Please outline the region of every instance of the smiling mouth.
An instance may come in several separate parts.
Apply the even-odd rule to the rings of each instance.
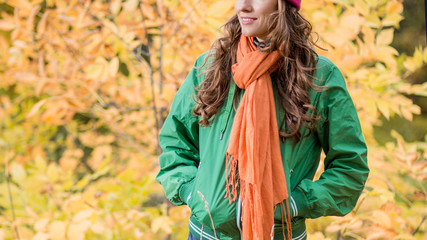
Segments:
[[[257,18],[242,17],[241,18],[242,25],[243,24],[245,25],[253,23],[256,19]]]

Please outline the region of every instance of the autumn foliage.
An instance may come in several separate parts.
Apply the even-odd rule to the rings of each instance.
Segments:
[[[158,145],[158,134],[176,92],[198,55],[207,50],[214,39],[220,35],[219,27],[233,14],[233,1],[193,0],[114,0],[110,1],[60,0],[0,0],[0,239],[185,239],[188,233],[187,220],[190,213],[186,206],[172,207],[164,197],[161,186],[153,180],[158,170],[157,157],[161,150]],[[408,96],[415,95],[427,97],[427,84],[412,85],[405,81],[407,77],[427,62],[427,49],[417,48],[413,56],[400,55],[390,44],[402,18],[403,4],[397,0],[304,0],[302,12],[311,22],[319,37],[319,53],[331,59],[341,69],[357,108],[369,150],[370,178],[356,208],[344,218],[330,217],[308,221],[309,239],[420,239],[425,237],[427,160],[427,146],[425,142],[406,142],[397,132],[392,130],[393,141],[381,146],[375,138],[373,127],[396,115],[411,121],[414,114],[420,114],[421,110]]]

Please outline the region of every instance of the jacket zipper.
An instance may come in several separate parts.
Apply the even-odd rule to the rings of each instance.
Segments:
[[[229,119],[231,114],[233,98],[234,98],[235,86],[236,86],[233,79],[232,81],[231,79],[229,92],[228,94],[227,101],[225,107],[225,113],[226,117],[224,118],[222,118],[220,134],[220,140],[222,140],[226,129],[228,124]]]

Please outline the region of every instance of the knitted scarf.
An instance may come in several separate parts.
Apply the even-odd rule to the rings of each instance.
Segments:
[[[226,184],[226,196],[231,204],[237,197],[237,187],[240,182],[240,197],[242,201],[242,214],[243,230],[242,234],[244,240],[255,239],[270,239],[273,232],[275,207],[279,204],[282,209],[282,224],[284,233],[283,215],[285,210],[288,239],[292,239],[290,221],[289,198],[280,150],[280,145],[275,104],[270,74],[278,68],[278,61],[281,57],[279,52],[264,53],[257,50],[252,37],[246,37],[242,35],[237,49],[237,63],[232,66],[235,84],[245,91],[234,119],[226,157],[226,171],[227,175]]]

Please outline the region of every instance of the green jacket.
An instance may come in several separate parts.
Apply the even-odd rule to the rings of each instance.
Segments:
[[[331,215],[342,216],[350,212],[354,207],[362,191],[369,172],[367,161],[367,148],[363,137],[355,108],[348,92],[342,75],[337,67],[327,59],[320,56],[318,61],[316,84],[328,86],[325,90],[320,92],[310,91],[311,101],[321,117],[316,132],[295,144],[292,138],[281,139],[281,154],[289,191],[291,195],[290,204],[292,219],[293,239],[306,239],[305,219]],[[169,200],[176,205],[187,204],[191,210],[191,216],[189,226],[191,232],[199,238],[203,228],[203,239],[215,239],[213,227],[219,239],[240,239],[241,221],[241,208],[240,199],[230,204],[227,198],[224,198],[226,191],[225,157],[235,112],[231,104],[235,85],[233,80],[226,102],[221,108],[209,127],[198,126],[198,117],[193,116],[195,89],[204,79],[201,68],[207,53],[198,58],[193,68],[175,96],[170,112],[160,133],[160,144],[164,152],[159,158],[160,170],[156,178],[162,185]],[[283,239],[280,207],[276,207],[275,216],[275,239]],[[312,181],[318,166],[322,148],[325,153],[325,170],[318,181]],[[277,90],[273,81],[278,125],[285,114],[279,102]],[[303,136],[308,129],[302,129]],[[206,210],[205,202],[207,202],[209,211]],[[203,202],[201,195],[205,198]]]

